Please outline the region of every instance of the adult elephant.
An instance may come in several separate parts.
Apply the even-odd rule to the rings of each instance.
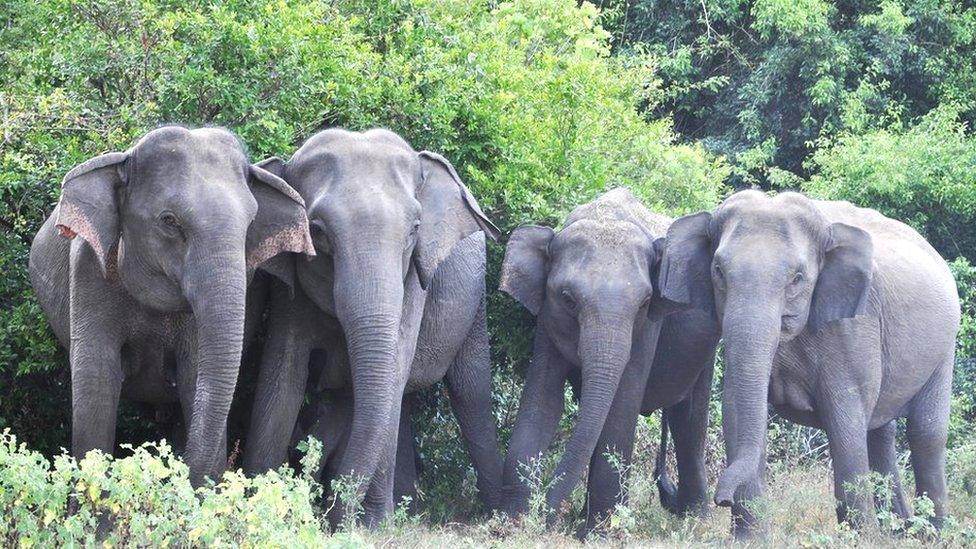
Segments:
[[[502,269],[501,290],[511,295],[538,317],[534,349],[504,469],[505,508],[511,516],[526,512],[530,488],[522,479],[523,469],[550,445],[564,409],[564,385],[569,380],[579,398],[579,417],[555,471],[556,481],[547,494],[548,508],[559,512],[589,465],[586,532],[611,512],[619,497],[621,474],[607,459],[607,453],[618,453],[626,465],[631,458],[637,415],[670,406],[666,415],[676,442],[680,485],[677,495],[662,493],[662,501],[672,503],[675,511],[705,510],[707,484],[703,458],[707,419],[707,407],[718,328],[708,316],[696,311],[671,312],[655,288],[663,240],[672,219],[649,212],[627,189],[616,189],[573,211],[558,234],[548,227],[526,226],[515,230],[509,241]]]
[[[287,163],[272,158],[261,164],[293,185],[306,201],[314,245],[320,253],[311,261],[295,258],[267,266],[292,285],[277,284],[272,290],[269,328],[244,459],[245,469],[254,474],[282,464],[307,389],[351,391],[352,404],[349,434],[334,475],[362,480],[366,525],[375,527],[392,509],[395,458],[403,395],[446,377],[453,405],[479,477],[478,488],[489,507],[497,504],[501,467],[490,397],[490,370],[485,312],[485,233],[493,237],[498,233],[448,161],[433,152],[418,152],[390,130],[375,129],[362,133],[330,128],[311,137]],[[309,362],[324,365],[309,376]]]
[[[669,228],[661,275],[663,297],[713,313],[722,325],[726,363],[723,397],[723,426],[728,464],[718,480],[715,503],[732,507],[734,531],[738,538],[749,534],[756,522],[746,503],[761,494],[763,484],[768,401],[784,418],[826,430],[833,466],[839,520],[853,507],[860,523],[873,527],[874,507],[869,491],[850,488],[872,469],[891,477],[896,488],[895,511],[904,517],[910,512],[901,492],[894,447],[895,419],[905,416],[918,494],[926,494],[935,504],[935,523],[940,525],[946,513],[945,452],[955,338],[961,318],[957,290],[947,264],[927,242],[908,226],[846,202],[815,201],[796,193],[783,193],[771,198],[759,191],[744,191],[731,196],[712,213],[700,213],[679,219]]]
[[[206,476],[218,479],[226,464],[226,422],[240,366],[245,319],[245,295],[248,279],[258,264],[282,251],[313,253],[302,199],[278,177],[249,163],[240,142],[228,131],[215,128],[189,129],[170,125],[150,132],[128,151],[103,154],[78,165],[65,176],[59,204],[35,237],[30,254],[30,275],[41,304],[60,343],[70,352],[72,391],[72,453],[79,458],[92,449],[113,451],[119,397],[161,405],[178,400],[182,405],[188,430],[185,455],[193,484],[199,486]]]

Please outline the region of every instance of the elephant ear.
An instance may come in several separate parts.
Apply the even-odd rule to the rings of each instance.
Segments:
[[[422,179],[415,196],[422,206],[421,223],[418,231],[414,259],[421,286],[426,289],[440,264],[448,257],[456,244],[474,232],[481,230],[496,241],[500,233],[496,226],[484,214],[473,195],[463,183],[452,165],[443,156],[427,151],[419,152],[422,172]]]
[[[715,315],[714,297],[710,270],[713,253],[712,243],[708,230],[712,215],[707,212],[701,212],[696,214],[685,216],[674,221],[668,229],[656,287],[660,290],[660,299],[665,310],[676,308],[689,307],[702,310],[710,314]]]
[[[285,162],[280,158],[276,156],[272,156],[261,161],[253,165],[264,170],[274,175],[283,180],[285,177],[284,173],[285,171]]]
[[[94,251],[103,275],[107,276],[108,255],[118,240],[120,235],[119,206],[119,196],[121,188],[126,181],[125,164],[130,154],[119,152],[112,152],[92,158],[77,166],[67,173],[63,179],[56,226],[63,237],[72,238],[77,235],[84,239]]]
[[[500,290],[510,295],[522,304],[534,315],[538,315],[545,297],[545,290],[548,273],[548,247],[555,234],[552,228],[530,225],[517,228],[511,235],[508,242],[500,276]]]
[[[257,213],[248,230],[246,243],[247,267],[250,272],[259,267],[279,278],[293,290],[295,282],[294,254],[315,255],[309,232],[308,221],[304,202],[300,195],[279,176],[263,168],[262,164],[269,165],[268,160],[258,164],[249,166],[249,187],[258,205]]]
[[[666,316],[675,312],[687,309],[688,305],[675,302],[664,298],[661,286],[661,269],[667,241],[667,237],[659,237],[654,240],[651,255],[649,258],[649,271],[654,293],[647,311],[649,318],[653,321],[660,321]]]
[[[832,223],[829,228],[829,235],[824,244],[824,259],[813,294],[808,321],[811,330],[815,333],[828,323],[834,320],[849,318],[864,313],[873,277],[873,242],[867,231],[842,223]]]

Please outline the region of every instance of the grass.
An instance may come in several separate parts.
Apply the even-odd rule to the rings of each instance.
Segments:
[[[423,548],[446,547],[607,547],[631,546],[652,547],[711,547],[728,545],[730,517],[727,509],[712,507],[707,518],[678,518],[664,511],[656,501],[657,495],[652,482],[646,479],[632,479],[631,501],[625,510],[618,510],[616,526],[610,526],[604,536],[588,538],[584,545],[571,534],[572,528],[554,532],[517,524],[498,516],[479,523],[432,525],[424,524],[422,519],[412,518],[377,532],[358,531],[342,534],[348,541],[367,545]],[[756,547],[846,547],[854,545],[877,547],[928,547],[937,542],[944,547],[969,547],[976,542],[976,494],[963,492],[952,495],[952,520],[940,537],[932,537],[926,528],[915,534],[891,532],[859,536],[836,521],[830,470],[826,463],[795,468],[774,466],[769,473],[767,495],[759,507],[765,529],[763,535],[748,545]]]

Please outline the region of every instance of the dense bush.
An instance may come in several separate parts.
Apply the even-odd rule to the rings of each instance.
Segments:
[[[939,105],[956,104],[962,120],[971,127],[976,118],[976,9],[970,2],[925,0],[878,0],[858,2],[819,0],[680,0],[666,3],[655,0],[610,0],[617,13],[612,28],[618,50],[645,50],[660,58],[663,100],[651,112],[673,116],[679,133],[733,159],[739,174],[747,181],[776,186],[778,169],[808,176],[804,162],[816,149],[820,138],[840,132],[861,133],[896,123],[910,124]]]
[[[958,109],[947,106],[932,111],[908,129],[888,128],[861,134],[844,134],[814,153],[809,164],[814,173],[809,182],[803,184],[804,190],[823,198],[844,199],[860,205],[869,205],[887,215],[913,225],[945,258],[964,256],[976,262],[976,172],[976,138],[967,134],[965,125],[958,121]]]
[[[51,460],[18,444],[16,437],[5,431],[0,437],[0,505],[4,518],[0,523],[0,539],[9,547],[84,545],[92,546],[99,541],[103,547],[124,546],[186,547],[193,546],[302,546],[323,545],[327,540],[312,504],[318,488],[305,477],[298,477],[286,469],[250,479],[239,473],[228,473],[218,486],[211,485],[194,491],[190,484],[188,468],[165,443],[147,445],[134,449],[130,456],[118,460],[94,451],[79,462],[62,453]]]

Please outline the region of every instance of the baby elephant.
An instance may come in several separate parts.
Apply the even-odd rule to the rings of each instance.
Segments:
[[[856,518],[856,522],[873,528],[874,508],[871,493],[852,485],[872,470],[890,476],[896,489],[895,511],[905,517],[909,512],[899,485],[894,444],[896,419],[905,416],[917,491],[934,501],[936,526],[946,515],[945,452],[955,339],[961,318],[957,290],[947,264],[923,238],[906,225],[845,202],[814,201],[794,192],[771,197],[757,191],[744,191],[730,197],[712,213],[701,213],[675,220],[668,232],[661,277],[663,297],[707,311],[721,323],[726,362],[723,398],[723,426],[728,465],[719,478],[715,497],[717,505],[732,506],[735,536],[747,536],[756,522],[746,503],[761,494],[764,474],[768,400],[783,418],[826,430],[833,467],[839,519]]]
[[[579,418],[555,472],[556,480],[546,496],[549,508],[559,512],[589,465],[586,532],[594,528],[613,508],[620,492],[621,471],[612,466],[606,455],[617,453],[625,465],[631,459],[637,416],[671,405],[668,416],[678,456],[680,486],[677,497],[678,511],[699,510],[706,505],[706,481],[703,452],[707,421],[707,407],[718,328],[709,316],[697,311],[675,312],[665,317],[670,305],[659,298],[656,282],[664,235],[672,220],[650,212],[627,189],[616,189],[572,211],[560,233],[546,227],[524,226],[513,232],[508,244],[501,275],[501,287],[538,317],[533,354],[504,470],[504,505],[510,516],[526,512],[530,489],[520,477],[525,467],[550,445],[564,409],[564,386],[568,379],[579,399]]]
[[[193,485],[201,485],[206,475],[216,480],[226,464],[226,424],[240,366],[245,319],[245,286],[257,265],[283,251],[313,253],[303,199],[278,177],[249,163],[239,141],[225,129],[207,128],[193,130],[173,126],[152,130],[128,151],[107,153],[80,164],[64,177],[60,203],[33,240],[30,257],[30,275],[38,298],[60,343],[70,352],[72,392],[72,453],[80,458],[90,449],[113,451],[119,397],[159,405],[180,401],[188,428],[186,456]]]

